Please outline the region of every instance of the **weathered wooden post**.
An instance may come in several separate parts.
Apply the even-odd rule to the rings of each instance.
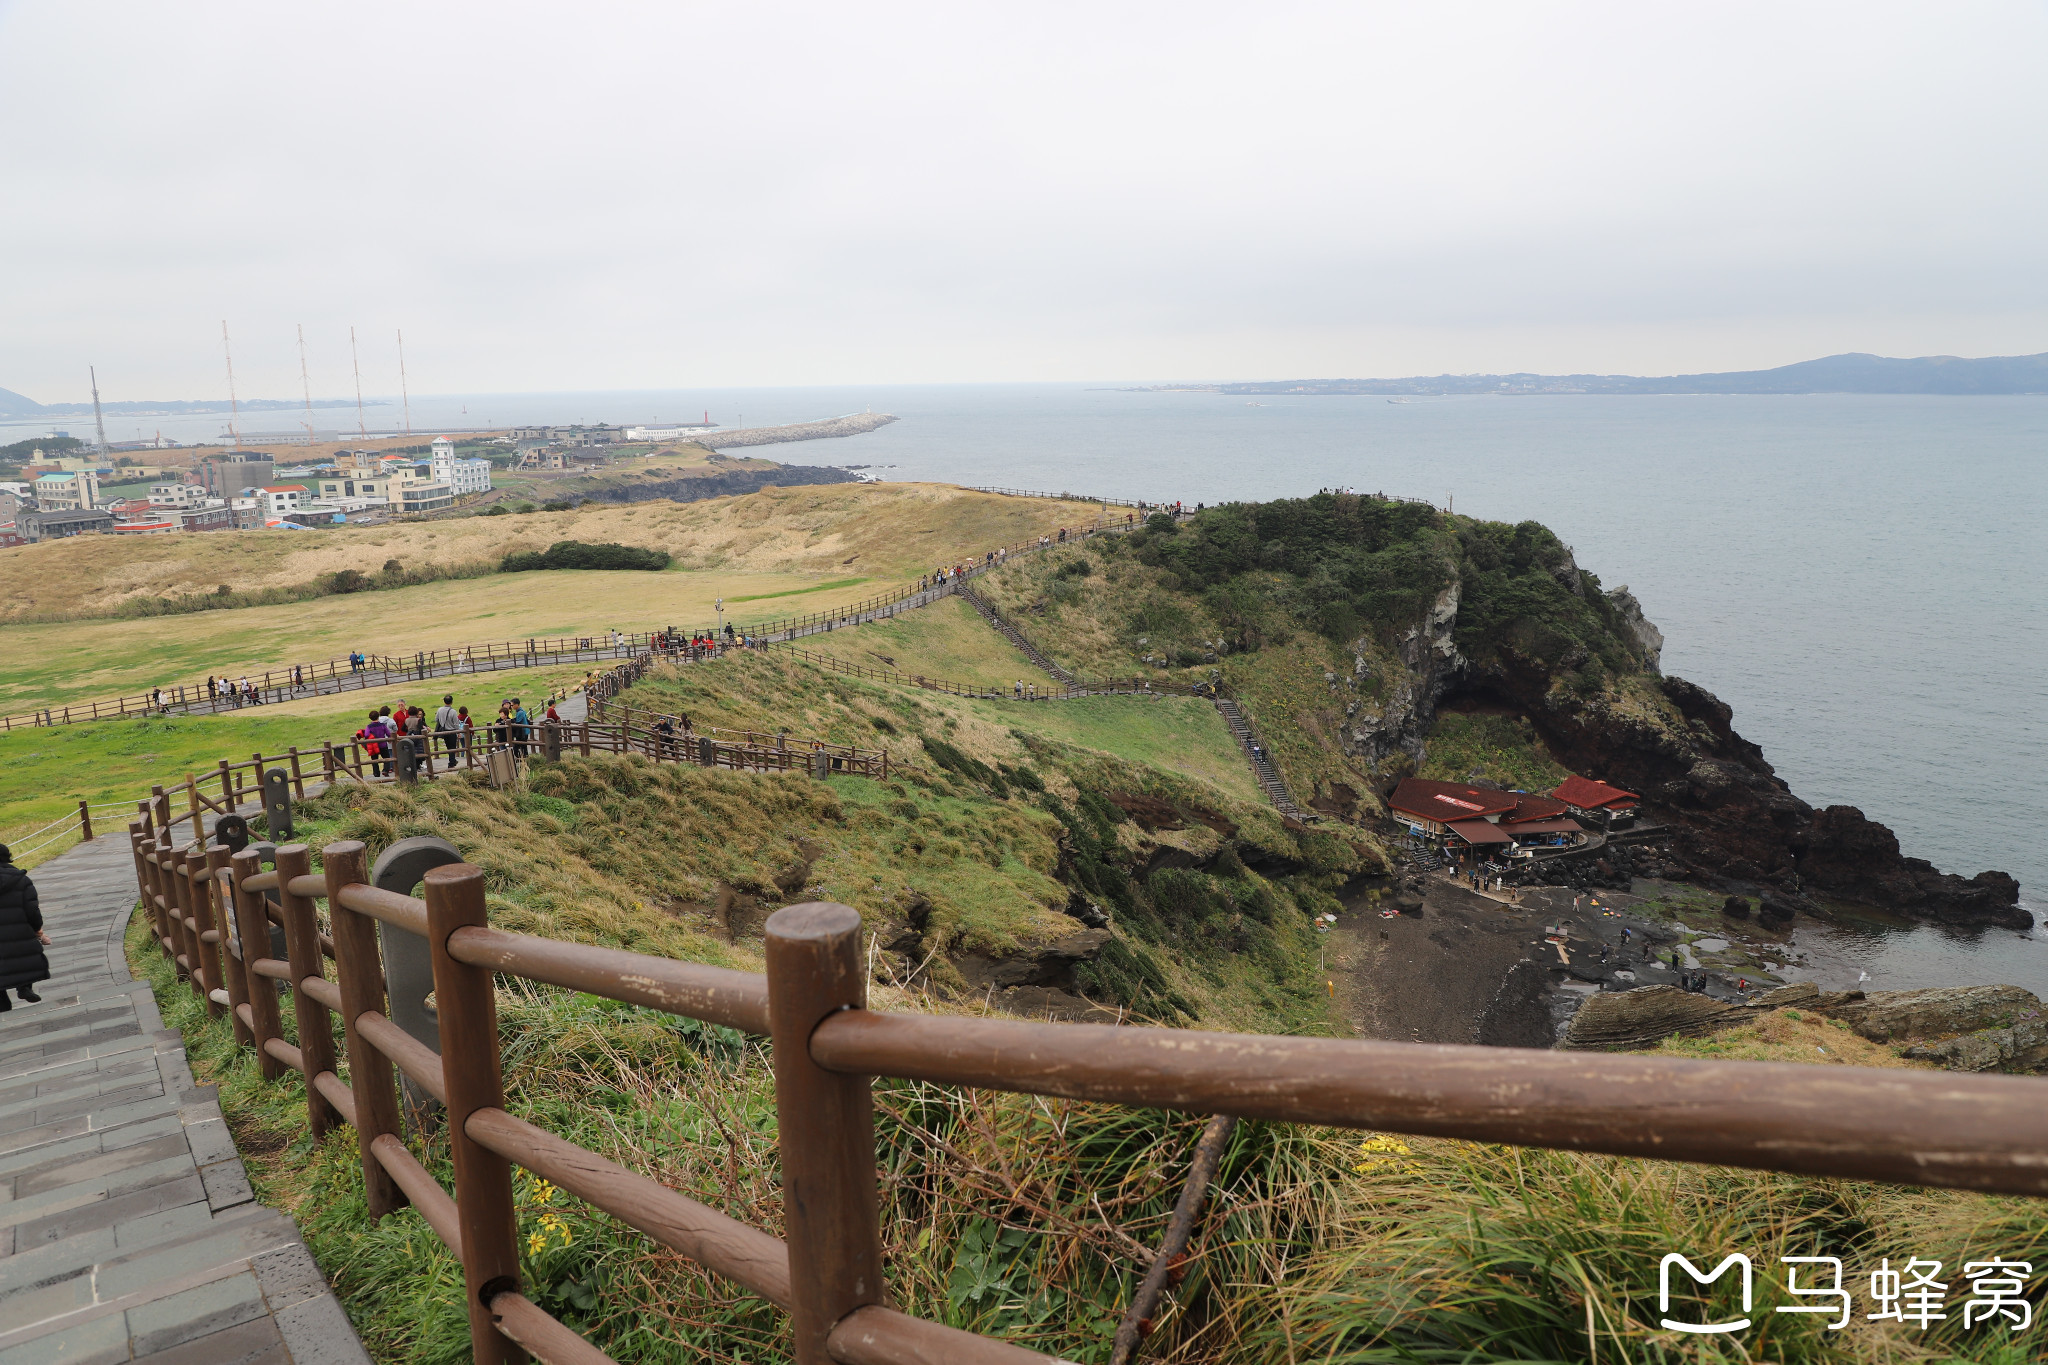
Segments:
[[[85,800],[81,799],[78,803],[78,807],[81,829],[81,840],[89,842],[93,837],[89,807]]]
[[[283,1037],[276,981],[253,971],[254,962],[270,957],[270,926],[263,893],[247,890],[242,883],[261,872],[261,850],[252,846],[230,855],[233,878],[233,906],[248,980],[251,1040],[263,1079],[274,1081],[282,1077],[286,1069],[284,1063],[268,1051],[267,1042]]]
[[[791,1287],[794,1357],[799,1365],[831,1365],[826,1343],[834,1326],[857,1308],[886,1301],[880,1242],[870,1077],[829,1072],[810,1059],[809,1040],[820,1021],[844,1009],[864,1009],[866,984],[859,912],[843,904],[813,902],[784,908],[770,917],[765,928],[770,1021]]]
[[[229,1002],[228,1013],[236,1043],[250,1045],[253,1036],[244,1015],[250,995],[245,962],[237,950],[238,936],[234,930],[233,897],[229,882],[231,850],[219,842],[212,842],[206,848],[209,917],[218,933],[218,957]]]
[[[290,890],[291,880],[310,874],[310,852],[305,844],[291,844],[276,849],[280,908],[285,928],[302,1069],[307,1095],[309,1124],[316,1143],[344,1120],[315,1085],[318,1075],[336,1070],[332,1033],[325,1006],[302,989],[304,980],[324,977],[324,961],[319,940],[314,901]]]
[[[159,855],[159,868],[166,886],[166,908],[172,920],[172,940],[176,948],[175,958],[186,973],[186,979],[194,994],[203,998],[205,989],[195,933],[191,929],[191,888],[185,867],[185,858],[192,845],[164,850]]]
[[[372,1150],[372,1143],[385,1133],[402,1140],[392,1063],[382,1052],[361,1040],[356,1022],[364,1013],[385,1013],[384,979],[379,956],[377,922],[342,904],[343,887],[368,882],[364,844],[347,840],[323,847],[323,865],[336,962],[360,1156],[370,1214],[376,1220],[409,1202]]]
[[[527,1353],[499,1332],[489,1304],[499,1294],[520,1289],[517,1228],[509,1161],[470,1139],[465,1128],[471,1115],[481,1109],[502,1109],[504,1101],[492,971],[459,962],[448,952],[448,938],[462,927],[487,927],[483,872],[470,864],[452,864],[427,870],[424,881],[447,1096],[448,1122],[473,1356],[478,1365],[523,1365]]]

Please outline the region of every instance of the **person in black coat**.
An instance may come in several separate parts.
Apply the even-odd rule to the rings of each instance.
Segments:
[[[6,991],[17,988],[20,999],[30,1003],[41,999],[33,990],[33,983],[50,978],[51,972],[43,949],[52,942],[43,928],[43,920],[35,887],[28,875],[13,865],[9,848],[0,844],[0,1012],[13,1008]]]

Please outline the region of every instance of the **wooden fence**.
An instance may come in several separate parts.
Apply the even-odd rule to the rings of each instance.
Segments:
[[[491,1365],[537,1357],[554,1365],[595,1365],[610,1358],[522,1294],[511,1172],[515,1163],[788,1312],[795,1360],[805,1365],[1045,1362],[1037,1353],[923,1320],[887,1304],[879,1229],[871,1081],[879,1076],[1124,1105],[2038,1196],[2048,1193],[2048,1126],[2037,1079],[1268,1036],[880,1013],[867,1009],[862,919],[848,906],[816,902],[779,909],[765,925],[765,976],[491,929],[481,869],[457,862],[424,872],[423,898],[373,886],[363,843],[327,844],[316,874],[308,846],[229,848],[174,840],[146,803],[129,827],[139,891],[156,941],[212,1015],[225,1014],[268,1078],[301,1072],[314,1137],[353,1128],[373,1217],[412,1205],[462,1264],[474,1360]],[[544,983],[771,1038],[787,1237],[778,1239],[507,1112],[493,975]],[[378,925],[427,940],[439,1034],[438,1052],[392,1022]],[[443,1104],[455,1175],[452,1196],[422,1166],[401,1133],[396,1073]],[[277,982],[290,985],[299,1046],[283,1039]],[[286,957],[268,957],[271,923],[283,925]],[[341,1015],[344,1053],[335,1053],[330,1015]]]
[[[261,674],[219,679],[224,691],[210,691],[204,683],[174,685],[143,694],[0,715],[0,731],[164,714],[213,714],[310,695],[376,688],[436,677],[621,658],[665,650],[671,641],[720,637],[722,626],[711,625],[478,643],[397,655],[365,655],[359,664],[344,656],[264,670]],[[910,605],[923,606],[948,593],[946,584],[927,581],[835,608],[743,625],[747,637],[784,642],[847,625],[889,617]],[[1014,555],[1050,548],[1101,533],[1120,532],[1130,528],[1106,520],[1064,536],[1044,537],[978,553],[976,557],[954,561],[966,575],[987,572]],[[253,698],[239,689],[244,680],[253,691]]]

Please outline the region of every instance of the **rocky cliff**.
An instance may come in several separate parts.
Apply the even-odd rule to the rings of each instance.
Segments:
[[[1316,498],[1215,508],[1183,526],[1133,538],[1140,556],[1198,594],[1221,627],[1240,617],[1239,634],[1275,634],[1275,623],[1314,628],[1350,654],[1351,670],[1324,674],[1328,703],[1291,717],[1266,717],[1335,739],[1349,766],[1383,793],[1420,761],[1438,712],[1450,703],[1502,710],[1525,717],[1558,763],[1642,793],[1653,815],[1679,829],[1673,850],[1689,875],[1712,886],[1793,897],[1816,890],[1946,922],[2029,927],[2014,878],[1995,871],[1965,879],[1904,855],[1891,831],[1848,806],[1817,810],[1791,792],[1757,747],[1734,730],[1730,707],[1696,684],[1659,673],[1663,637],[1626,586],[1607,591],[1544,526],[1481,522],[1381,499],[1325,494]]]

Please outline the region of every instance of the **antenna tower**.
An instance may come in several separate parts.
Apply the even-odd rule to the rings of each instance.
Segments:
[[[303,324],[298,324],[298,344],[301,356],[302,380],[302,390],[306,414],[302,422],[308,431],[309,445],[318,437],[313,424],[313,411],[310,399],[310,385],[303,334]]]
[[[227,322],[223,320],[222,324],[224,353],[231,404],[231,417],[229,428],[232,448],[238,449],[240,445],[238,426],[238,404],[236,398],[232,370],[232,361]]]
[[[108,451],[108,447],[94,367],[89,366],[95,414],[99,453],[104,454]]]
[[[354,367],[359,424],[359,438],[367,439],[366,428],[364,424],[360,377],[360,368],[354,329],[350,328],[352,362]]]
[[[397,329],[398,351],[401,369],[401,384],[406,436],[411,436],[409,413],[409,391],[404,362],[402,329]]]

